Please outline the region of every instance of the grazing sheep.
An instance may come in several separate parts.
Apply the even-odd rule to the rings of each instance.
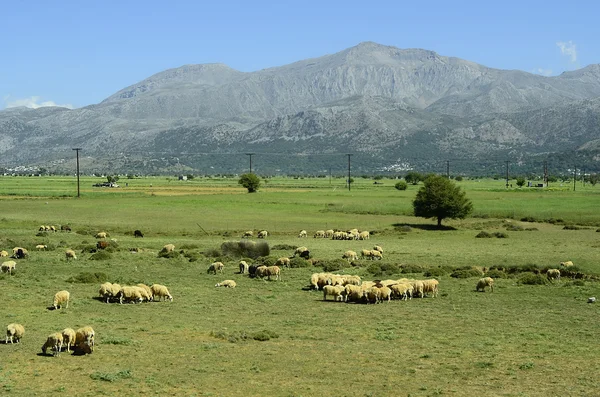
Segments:
[[[71,231],[71,227],[67,225],[62,225],[61,227],[61,231],[69,232]]]
[[[259,239],[263,239],[267,237],[268,237],[268,231],[266,230],[262,230],[258,232],[257,236]]]
[[[326,277],[327,273],[313,273],[311,276],[310,282],[311,288],[315,289],[319,289],[323,287],[323,286],[327,284]]]
[[[311,251],[307,250],[299,254],[299,257],[304,259],[309,260],[310,258],[310,252]]]
[[[5,343],[6,345],[10,341],[11,345],[13,343],[19,343],[25,332],[23,325],[15,323],[10,323],[7,327]]]
[[[361,284],[361,280],[360,276],[356,275],[343,275],[342,277],[344,281],[343,280],[343,285],[353,285],[360,286]]]
[[[255,269],[255,276],[262,279],[263,278],[267,275],[266,269],[267,271],[267,266],[263,265],[259,266]]]
[[[100,239],[106,239],[108,235],[108,233],[106,232],[98,232],[95,236],[95,238]]]
[[[36,244],[36,249],[39,250],[47,250],[48,246],[47,248],[47,245],[39,244],[37,246]]]
[[[28,255],[28,250],[24,248],[20,247],[14,247],[13,250],[13,257],[16,259],[23,259],[27,257]]]
[[[114,298],[116,299],[118,294],[122,287],[118,284],[113,284],[109,282],[107,282],[100,285],[99,293],[100,297],[104,298],[107,304],[108,302],[109,304],[110,299]]]
[[[356,285],[348,284],[344,287],[345,289],[345,301],[356,302],[358,302],[362,300],[363,296],[363,291],[361,287],[361,286]]]
[[[333,296],[335,301],[344,301],[345,299],[345,295],[346,291],[344,287],[340,286],[335,286],[327,285],[323,287],[323,300],[326,300],[327,296]]]
[[[142,238],[144,237],[143,233],[139,230],[135,230],[134,233],[134,238]]]
[[[160,301],[163,297],[165,301],[166,300],[173,301],[173,297],[172,296],[169,292],[166,286],[158,284],[154,284],[149,288],[151,288],[154,298],[158,297],[158,301]]]
[[[370,250],[369,257],[370,258],[374,260],[380,260],[383,258],[382,253],[377,250]]]
[[[50,227],[50,231],[55,232],[57,231],[55,226],[51,225]]]
[[[321,230],[319,230],[314,233],[313,238],[324,238],[326,235],[325,231]]]
[[[242,274],[248,273],[249,269],[249,265],[246,261],[242,260],[239,263],[239,273]]]
[[[250,238],[254,236],[253,231],[247,231],[243,233],[242,238]]]
[[[328,238],[332,238],[334,233],[334,230],[330,229],[325,231],[325,236],[323,237]]]
[[[46,226],[45,225],[41,225],[40,227],[39,225],[38,231],[44,231],[46,230]]]
[[[303,238],[307,237],[307,231],[305,230],[301,230],[298,235],[298,238]]]
[[[547,275],[548,279],[553,280],[555,279],[560,280],[560,275],[561,277],[560,270],[558,269],[548,269],[547,271]]]
[[[62,333],[63,339],[63,344],[66,344],[67,348],[67,352],[70,352],[70,347],[75,344],[76,338],[76,331],[71,328],[66,328],[60,333]]]
[[[392,291],[393,296],[400,298],[402,300],[412,299],[413,286],[409,283],[397,283],[399,284],[394,284],[389,287]]]
[[[334,286],[338,285],[342,286],[345,285],[345,278],[342,276],[335,274],[328,274],[327,283],[328,285],[332,285]]]
[[[358,260],[358,256],[356,252],[354,251],[348,250],[350,251],[346,251],[342,256],[342,259],[348,259],[346,260],[350,263],[353,260]]]
[[[381,287],[374,287],[377,288],[378,300],[380,302],[386,299],[389,303],[391,301],[391,297],[392,291],[389,287],[385,286]]]
[[[383,253],[383,248],[381,246],[375,245],[373,249],[374,250],[379,251],[382,255]]]
[[[370,238],[370,234],[369,231],[363,231],[358,234],[358,240],[368,240]]]
[[[297,247],[295,251],[293,256],[299,255],[301,256],[303,252],[308,251],[308,248],[304,246],[300,246],[302,247]]]
[[[490,277],[485,277],[480,279],[479,279],[476,286],[476,291],[477,291],[485,292],[485,287],[490,287],[490,291],[493,292],[494,290],[494,280]]]
[[[92,327],[88,326],[77,329],[75,343],[76,347],[86,353],[90,353],[93,352],[95,343],[95,332]]]
[[[224,264],[221,262],[215,262],[211,264],[207,270],[207,273],[213,273],[216,275],[218,271],[219,272],[222,274],[223,274]]]
[[[14,261],[5,261],[7,262],[3,262],[1,266],[1,271],[6,273],[12,274],[12,271],[14,271],[16,267],[16,262]]]
[[[63,341],[63,335],[59,331],[48,336],[46,341],[42,347],[42,353],[45,355],[48,347],[52,349],[52,356],[57,357],[62,349]]]
[[[66,303],[65,309],[69,307],[68,306],[70,298],[70,294],[69,292],[65,290],[61,290],[54,295],[53,304],[54,309],[62,308],[62,304]]]
[[[361,258],[369,258],[371,254],[371,250],[366,249],[362,249],[361,252]]]
[[[117,295],[120,304],[123,304],[124,301],[136,303],[139,302],[143,302],[144,298],[143,293],[143,289],[138,287],[128,286],[122,286]]]
[[[228,279],[216,284],[215,287],[220,287],[235,288],[237,284],[236,283],[234,280],[230,280]]]
[[[417,295],[420,299],[424,297],[424,285],[423,281],[419,280],[414,280],[410,281],[410,283],[413,287],[413,296]]]
[[[290,258],[286,257],[281,257],[279,258],[278,258],[275,264],[276,266],[285,267],[289,268],[291,263]]]
[[[571,261],[567,261],[563,262],[560,262],[560,266],[566,267],[570,267],[574,266],[573,262]]]
[[[167,244],[165,245],[164,245],[160,252],[163,253],[169,253],[174,251],[175,249],[175,245],[173,244]]]
[[[378,303],[379,296],[378,289],[377,287],[373,286],[367,289],[363,289],[363,296],[366,300],[367,303],[374,303],[374,304]]]
[[[279,266],[268,266],[266,270],[266,274],[269,280],[271,280],[271,276],[275,276],[275,280],[280,280],[281,282],[281,277],[280,275],[281,271]]]
[[[437,297],[439,288],[439,281],[435,279],[429,279],[427,280],[423,280],[422,279],[424,288],[423,291],[425,293],[431,292],[432,293],[432,297]]]
[[[65,252],[66,260],[68,261],[70,259],[77,259],[77,257],[75,251],[71,249],[67,249]]]
[[[6,250],[2,250],[1,252],[0,250],[0,257],[8,257],[8,252]]]
[[[153,295],[152,291],[150,287],[142,283],[139,283],[135,286],[140,288],[144,291],[143,296],[147,301],[152,301],[153,299]]]

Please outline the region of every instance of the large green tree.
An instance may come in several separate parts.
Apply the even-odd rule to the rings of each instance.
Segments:
[[[247,173],[241,175],[239,181],[237,182],[247,189],[249,193],[252,193],[257,192],[260,186],[260,178],[253,173]]]
[[[461,190],[461,188],[445,177],[437,175],[431,175],[424,182],[424,186],[420,188],[413,202],[414,215],[420,217],[437,219],[438,227],[441,227],[442,220],[447,218],[454,219],[463,219],[471,213],[473,209],[471,201],[466,197],[466,193]]]

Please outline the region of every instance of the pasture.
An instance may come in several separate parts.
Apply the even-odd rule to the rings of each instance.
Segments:
[[[558,186],[554,189],[503,189],[504,181],[485,180],[460,182],[474,206],[473,218],[444,222],[448,229],[434,230],[435,221],[412,217],[411,202],[420,184],[399,192],[391,179],[374,186],[372,179],[356,178],[349,192],[341,178],[271,178],[256,194],[247,194],[234,178],[197,178],[189,182],[162,177],[121,180],[117,189],[91,188],[101,178],[81,178],[81,198],[77,198],[74,178],[4,177],[0,179],[0,249],[28,248],[30,257],[18,261],[14,275],[0,274],[3,302],[1,327],[13,322],[25,325],[25,336],[20,344],[0,344],[0,386],[4,395],[43,395],[310,396],[328,394],[347,396],[475,396],[595,396],[599,391],[597,331],[600,327],[599,305],[586,303],[588,297],[600,295],[599,281],[564,278],[541,285],[522,284],[519,273],[496,279],[495,292],[474,292],[478,277],[451,278],[454,269],[471,266],[509,268],[558,267],[561,261],[572,260],[583,274],[600,275],[599,188]],[[294,246],[307,245],[313,257],[331,264],[345,252],[380,245],[385,249],[382,262],[363,259],[334,272],[359,275],[365,280],[406,277],[423,279],[426,270],[438,273],[440,296],[371,305],[325,301],[321,292],[307,289],[311,273],[323,271],[319,266],[283,269],[281,281],[265,281],[238,274],[238,259],[209,256],[226,241],[239,241],[243,231],[268,229],[272,257],[292,256]],[[104,303],[97,298],[100,283],[89,279],[95,273],[119,284],[158,283],[168,286],[174,301],[134,304]],[[96,349],[92,355],[74,356],[64,352],[57,358],[39,355],[47,335],[67,327],[76,328],[90,324],[96,330]],[[366,229],[376,233],[367,241],[339,241],[311,238],[316,229]],[[96,244],[95,232],[107,231],[118,243],[101,261],[82,249]],[[66,288],[72,294],[68,309],[48,310],[55,292]],[[158,258],[158,251],[169,242],[185,253],[174,258]],[[38,234],[39,225],[67,225],[73,231]],[[208,265],[219,258],[225,263],[224,275],[207,274]],[[214,288],[224,278],[236,280],[236,289]],[[480,231],[505,234],[505,238],[474,238]],[[64,253],[66,248],[75,248],[79,259],[67,262]],[[144,238],[133,238],[135,228],[144,231]],[[35,251],[36,244],[47,244],[48,251]],[[302,228],[309,232],[306,239],[296,237]]]

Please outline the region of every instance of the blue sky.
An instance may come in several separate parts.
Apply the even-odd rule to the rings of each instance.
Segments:
[[[87,1],[20,1],[0,0],[0,25],[4,33],[0,48],[0,108],[22,105],[33,107],[54,104],[77,107],[98,103],[115,92],[163,70],[188,64],[220,62],[242,71],[253,71],[337,52],[367,40],[400,48],[421,48],[435,51],[443,56],[454,56],[495,68],[520,70],[547,75],[554,75],[600,62],[600,1],[557,2],[552,0],[540,1],[409,1],[312,1],[295,2],[277,1],[155,1],[151,0]]]

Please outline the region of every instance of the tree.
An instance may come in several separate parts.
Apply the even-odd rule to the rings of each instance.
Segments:
[[[412,171],[406,174],[404,178],[406,182],[411,184],[416,185],[422,180],[422,175],[416,172]]]
[[[245,173],[247,174],[242,174],[239,179],[238,184],[240,184],[249,191],[247,192],[249,193],[253,193],[257,191],[258,191],[260,184],[260,180],[258,176],[257,176],[253,173]]]
[[[405,181],[399,181],[395,184],[395,188],[398,190],[407,190],[408,185],[407,184]]]
[[[526,181],[524,177],[517,177],[516,179],[516,183],[518,187],[522,187],[524,186]]]
[[[454,182],[442,176],[435,175],[427,178],[424,182],[424,186],[420,188],[413,202],[414,215],[420,217],[437,219],[437,226],[441,227],[442,220],[446,218],[457,219],[463,219],[472,212],[473,208],[471,201],[466,197],[466,193],[461,190]]]

